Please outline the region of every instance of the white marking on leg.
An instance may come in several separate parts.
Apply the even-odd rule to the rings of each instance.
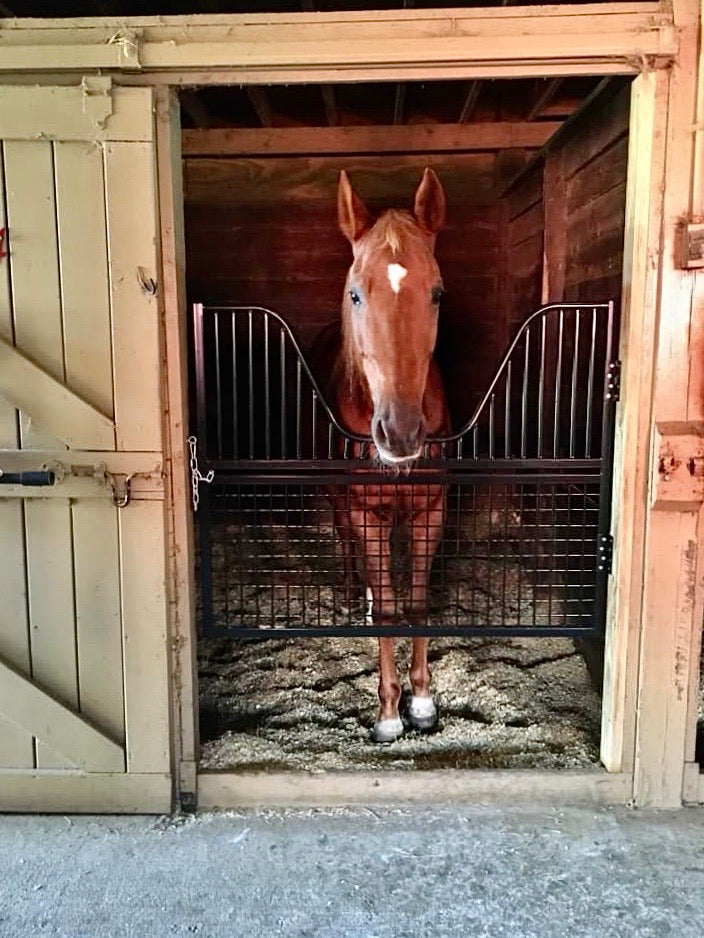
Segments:
[[[374,740],[378,742],[392,742],[399,738],[403,733],[404,728],[401,719],[397,717],[380,720],[374,724],[373,733]]]
[[[387,269],[389,281],[392,289],[397,295],[400,290],[400,286],[401,282],[408,272],[401,264],[393,263],[388,265]]]
[[[370,587],[366,587],[366,599],[365,620],[365,624],[369,625],[373,625],[373,595]]]
[[[410,717],[419,721],[431,721],[435,719],[437,715],[437,711],[435,703],[432,697],[423,697],[412,695],[408,709]]]

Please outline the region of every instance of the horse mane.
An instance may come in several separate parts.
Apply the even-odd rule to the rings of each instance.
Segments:
[[[391,209],[383,213],[365,235],[368,240],[364,247],[364,252],[376,252],[386,248],[390,250],[393,257],[397,257],[408,243],[418,239],[422,234],[413,216],[407,211]],[[345,378],[352,398],[360,397],[364,403],[371,403],[368,386],[352,336],[352,331],[349,321],[349,304],[342,304],[342,347]]]

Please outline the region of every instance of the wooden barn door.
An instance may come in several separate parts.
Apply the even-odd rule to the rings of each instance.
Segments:
[[[78,87],[0,87],[0,226],[3,236],[0,263],[0,468],[8,481],[21,472],[54,472],[53,486],[0,485],[0,810],[168,811],[171,800],[166,596],[166,566],[159,307],[157,300],[158,222],[152,89],[114,88],[106,78],[86,78]]]

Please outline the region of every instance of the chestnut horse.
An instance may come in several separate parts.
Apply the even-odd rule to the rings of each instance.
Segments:
[[[390,210],[375,219],[352,188],[344,171],[340,175],[338,190],[338,222],[351,245],[354,260],[347,276],[341,313],[341,327],[317,348],[323,389],[342,423],[350,432],[372,437],[371,458],[386,466],[412,474],[413,463],[422,453],[426,435],[440,435],[449,431],[449,416],[442,382],[434,357],[442,282],[434,251],[435,236],[445,221],[445,196],[434,171],[426,169],[415,195],[414,212]],[[347,550],[350,542],[360,549],[373,622],[386,626],[399,620],[391,573],[391,526],[400,523],[408,533],[411,562],[410,593],[404,613],[410,623],[426,619],[429,570],[443,529],[445,493],[442,484],[414,486],[395,479],[392,484],[352,485],[346,493],[331,493],[336,528]],[[376,742],[392,742],[404,732],[399,713],[401,690],[395,662],[394,638],[380,637],[379,713],[371,735]],[[405,717],[412,727],[427,731],[437,724],[437,710],[431,694],[427,656],[428,638],[414,638],[410,670],[411,698]]]

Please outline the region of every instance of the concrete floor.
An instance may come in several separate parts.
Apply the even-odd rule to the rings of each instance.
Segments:
[[[660,813],[631,809],[471,806],[459,807],[305,810],[215,814],[178,818],[4,816],[0,820],[0,935],[4,938],[63,936],[70,938],[153,938],[198,935],[214,938],[305,938],[443,938],[447,936],[503,938],[624,938],[701,937],[704,933],[704,808]]]

